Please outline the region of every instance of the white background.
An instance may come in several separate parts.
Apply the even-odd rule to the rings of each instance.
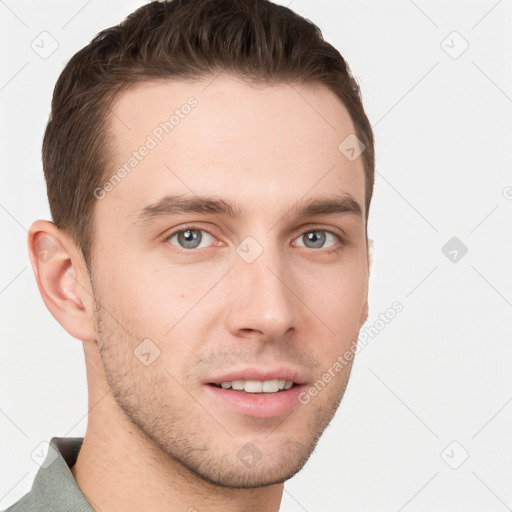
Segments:
[[[456,2],[413,0],[373,1],[291,1],[290,8],[313,21],[346,58],[361,85],[364,104],[375,130],[377,158],[376,190],[370,214],[369,235],[375,242],[368,327],[397,300],[405,309],[359,352],[343,403],[304,470],[286,484],[281,511],[504,511],[512,508],[512,347],[510,336],[512,301],[511,249],[512,75],[512,1],[496,0]],[[39,295],[26,250],[26,229],[35,218],[50,218],[40,158],[41,141],[50,106],[52,90],[65,62],[100,30],[117,23],[142,3],[131,0],[46,2],[4,0],[0,2],[0,35],[1,169],[0,216],[1,242],[0,309],[2,316],[0,355],[0,509],[6,508],[29,490],[38,467],[29,455],[40,442],[55,436],[84,436],[88,404],[82,344],[67,334],[47,311]],[[59,45],[49,58],[42,58],[30,47],[45,30]],[[469,249],[453,263],[440,249],[455,236]],[[466,456],[470,457],[457,469],[452,469]]]

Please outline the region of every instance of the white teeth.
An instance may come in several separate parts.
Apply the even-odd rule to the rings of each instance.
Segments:
[[[265,392],[277,392],[279,389],[278,384],[278,380],[276,379],[274,380],[268,381],[264,381],[262,384],[262,391]]]
[[[273,379],[275,380],[263,381],[249,380],[245,381],[237,380],[230,382],[222,382],[220,386],[224,389],[228,389],[232,388],[233,390],[244,391],[248,393],[274,393],[283,390],[289,390],[293,385],[293,381],[286,381],[282,379]]]
[[[244,381],[234,381],[231,383],[231,387],[235,390],[244,390]]]
[[[244,387],[244,391],[251,393],[261,393],[262,389],[262,382],[258,381],[245,381]]]

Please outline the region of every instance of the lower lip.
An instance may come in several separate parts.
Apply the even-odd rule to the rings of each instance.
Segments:
[[[204,386],[209,394],[224,404],[230,409],[240,414],[247,416],[261,418],[269,418],[278,417],[292,410],[298,403],[298,395],[307,387],[303,384],[293,386],[292,388],[274,393],[250,393],[228,389],[219,388],[208,384]]]

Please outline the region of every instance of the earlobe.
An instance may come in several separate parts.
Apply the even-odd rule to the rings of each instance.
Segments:
[[[368,269],[370,273],[373,264],[374,246],[374,242],[372,239],[368,239]]]
[[[368,250],[367,252],[368,272],[368,276],[369,276],[373,262],[374,245],[374,241],[368,237],[367,242],[367,246]],[[369,312],[369,308],[368,299],[367,297],[362,311],[360,322],[360,329],[368,319]]]
[[[362,327],[368,318],[369,312],[368,300],[366,300],[362,313],[360,320],[360,328]]]
[[[35,222],[30,226],[27,240],[30,259],[38,287],[44,302],[50,312],[66,331],[74,337],[83,341],[95,340],[94,319],[92,315],[94,303],[92,291],[81,253],[72,242],[67,235],[57,228],[52,222],[40,220]]]

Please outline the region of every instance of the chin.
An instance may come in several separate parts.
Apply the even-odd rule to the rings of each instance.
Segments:
[[[198,477],[210,483],[220,487],[246,489],[259,488],[283,483],[299,472],[304,466],[315,448],[317,439],[315,439],[314,445],[310,447],[298,442],[290,442],[279,451],[270,449],[268,453],[261,454],[261,458],[247,463],[241,463],[238,459],[232,463],[222,463],[223,460],[228,460],[227,456],[216,460],[214,464],[207,456],[197,467],[186,463],[186,467]]]

